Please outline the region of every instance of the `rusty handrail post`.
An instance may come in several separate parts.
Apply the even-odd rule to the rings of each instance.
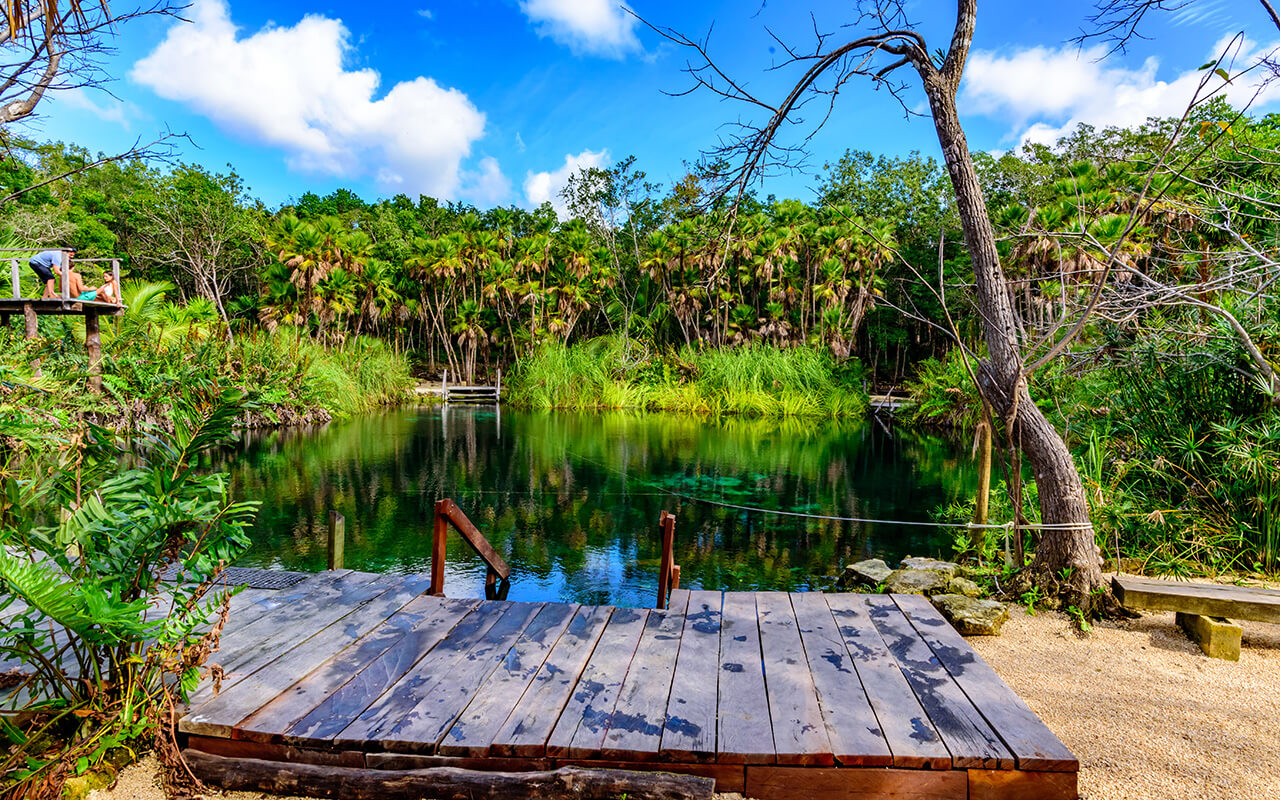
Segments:
[[[458,532],[486,564],[485,590],[487,599],[504,599],[510,572],[510,568],[475,526],[450,499],[443,499],[436,502],[433,535],[432,578],[429,592],[435,596],[445,596],[443,591],[447,536],[450,525]],[[498,588],[499,578],[505,586]]]
[[[668,607],[668,600],[672,585],[673,572],[677,569],[674,564],[674,536],[675,516],[664,510],[660,516],[660,530],[662,550],[659,574],[659,585],[656,609],[663,610]]]

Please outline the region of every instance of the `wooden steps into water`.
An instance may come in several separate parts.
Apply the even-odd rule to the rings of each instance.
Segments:
[[[344,571],[321,574],[282,591],[278,603],[264,589],[238,603],[216,661],[227,669],[220,694],[203,685],[178,723],[191,749],[216,756],[291,764],[392,771],[451,766],[490,771],[531,772],[573,766],[671,772],[716,778],[716,790],[767,800],[790,798],[1076,798],[1077,759],[922,597],[815,593],[674,591],[667,611],[426,596],[424,576],[391,577]]]

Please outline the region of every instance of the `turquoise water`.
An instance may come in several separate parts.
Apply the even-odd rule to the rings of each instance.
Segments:
[[[947,550],[952,534],[933,528],[779,516],[727,507],[734,505],[825,515],[926,522],[935,507],[973,494],[977,475],[966,448],[940,439],[884,428],[877,422],[718,419],[662,414],[525,412],[456,407],[397,410],[312,430],[279,431],[251,437],[227,460],[238,496],[263,501],[252,548],[238,564],[315,571],[325,567],[327,515],[334,508],[347,519],[346,567],[379,573],[429,572],[434,501],[449,496],[466,512],[513,569],[509,599],[653,606],[660,553],[657,522],[662,509],[676,514],[676,554],[684,587],[721,590],[825,588],[844,564],[873,556],[892,561],[907,554],[941,554]],[[450,537],[445,591],[452,596],[483,597],[484,564],[455,534]]]

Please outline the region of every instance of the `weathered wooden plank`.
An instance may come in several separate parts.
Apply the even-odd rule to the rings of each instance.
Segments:
[[[490,630],[501,623],[517,605],[509,602],[484,602],[444,636],[444,638],[333,738],[336,746],[366,747],[378,743],[377,735],[384,727],[402,720],[423,699],[425,690],[436,683],[440,676],[464,667],[466,655],[475,647],[483,643]]]
[[[951,677],[890,596],[867,596],[870,616],[952,756],[953,766],[957,768],[1014,768],[1015,760],[982,716]]]
[[[265,742],[281,740],[286,732],[376,659],[415,630],[436,619],[453,605],[439,598],[419,596],[413,599],[402,608],[350,646],[298,681],[237,726],[237,737]],[[457,604],[452,617],[454,622],[475,605],[474,601],[468,604]]]
[[[196,708],[182,719],[179,727],[183,732],[214,736],[230,736],[236,725],[270,702],[292,685],[380,624],[424,591],[428,582],[420,577],[410,576],[392,581],[388,588],[365,603],[350,607],[346,613],[312,636],[292,646],[262,651],[261,657],[250,662],[251,672],[208,702]],[[366,584],[372,590],[377,583]]]
[[[546,743],[573,691],[614,609],[610,607],[583,606],[576,613],[569,626],[539,669],[532,682],[494,736],[490,751],[494,755],[533,757],[544,755]]]
[[[225,654],[222,663],[228,674],[228,679],[224,679],[224,687],[232,675],[248,673],[304,640],[312,632],[318,632],[362,605],[390,591],[402,592],[407,588],[412,589],[415,595],[421,592],[416,588],[422,581],[416,577],[408,583],[404,577],[379,575],[370,580],[339,587],[338,596],[326,602],[318,602],[310,595],[269,613],[255,624],[268,634],[257,639],[251,649]],[[352,578],[361,574],[353,573]]]
[[[992,770],[970,769],[968,773],[969,800],[1078,800],[1078,777],[1076,772],[1029,772],[1017,770]]]
[[[314,708],[285,731],[284,741],[299,744],[332,739],[351,723],[444,639],[447,634],[466,619],[473,625],[486,622],[486,615],[475,612],[481,601],[474,600],[434,598],[434,608],[404,636],[362,666],[352,663],[353,673],[335,688],[329,685],[343,679],[344,673],[335,662],[333,676],[328,681],[319,676],[315,684],[304,682],[305,691],[315,694],[328,693]],[[354,654],[351,661],[360,660],[361,654]]]
[[[245,628],[271,611],[299,600],[333,585],[336,581],[352,573],[351,569],[338,571],[317,573],[287,589],[277,590],[266,590],[269,594],[234,611],[223,630],[223,642],[234,631]],[[236,642],[232,638],[232,647],[236,646]],[[231,652],[225,648],[222,648],[223,652]]]
[[[836,760],[843,765],[888,766],[893,763],[892,754],[830,610],[821,592],[793,593],[791,598],[806,659],[813,679],[831,747]]]
[[[664,759],[683,761],[714,761],[716,750],[716,730],[719,678],[718,660],[720,644],[722,596],[720,592],[677,590],[671,596],[673,604],[687,601],[687,610],[661,738],[661,753]]]
[[[690,590],[677,588],[671,591],[669,597],[669,602],[672,608],[678,608],[688,607],[690,600]],[[717,603],[717,608],[720,606]]]
[[[378,576],[368,573],[350,572],[329,580],[320,580],[306,593],[255,618],[251,621],[223,633],[217,653],[210,661],[222,667],[227,676],[234,679],[235,664],[259,651],[266,640],[279,635],[282,630],[289,629],[294,637],[304,634],[309,635],[320,628],[315,616],[359,590]],[[191,696],[189,703],[193,708],[213,698],[212,682],[206,680]]]
[[[621,687],[647,621],[649,611],[637,609],[615,609],[573,692],[547,742],[546,754],[553,757],[592,758],[599,754]]]
[[[717,761],[722,763],[757,764],[772,763],[777,759],[766,689],[755,593],[746,592],[725,593],[722,609],[718,683]]]
[[[553,772],[523,772],[513,773],[470,771],[447,767],[421,770],[376,770],[228,758],[187,749],[183,756],[195,776],[226,789],[250,789],[278,793],[320,795],[355,800],[419,800],[424,797],[529,800],[558,797],[626,797],[632,800],[711,800],[714,790],[713,779],[665,773],[626,772],[565,767]]]
[[[852,663],[892,754],[894,767],[910,768],[949,769],[952,764],[951,756],[870,617],[866,595],[834,593],[824,595],[824,599],[831,610]]]
[[[512,649],[520,637],[545,607],[539,603],[515,603],[493,627],[463,655],[454,668],[441,672],[435,681],[419,689],[420,702],[398,720],[388,720],[369,737],[386,749],[396,751],[433,753],[437,744],[469,704],[475,693]]]
[[[497,733],[518,703],[558,642],[580,610],[579,605],[555,603],[547,605],[526,630],[524,634],[477,693],[455,724],[449,729],[436,750],[443,755],[466,756],[479,756],[487,753]]]
[[[797,621],[788,594],[779,592],[761,592],[756,595],[766,688],[778,764],[813,765],[829,765],[835,762],[813,679],[798,631]]]
[[[895,769],[762,766],[747,766],[745,795],[756,800],[794,800],[799,797],[808,800],[965,800],[968,796],[968,778],[965,770],[944,771]]]
[[[1078,771],[1078,761],[1062,742],[946,621],[924,597],[893,596],[896,603],[932,650],[935,656],[974,705],[1016,759],[1018,769],[1032,771]]]
[[[1112,584],[1119,602],[1129,608],[1146,610],[1175,611],[1206,616],[1280,623],[1280,592],[1248,587],[1157,580],[1127,576],[1114,576]]]
[[[651,612],[622,686],[601,751],[601,759],[625,761],[650,761],[658,757],[675,666],[680,646],[688,595],[684,599],[686,606],[680,606],[669,600],[667,610]]]
[[[632,771],[648,771],[657,770],[677,774],[701,776],[714,779],[717,796],[724,793],[743,793],[745,784],[745,769],[743,765],[732,764],[664,762],[659,766],[651,762],[629,762],[594,760],[556,759],[552,762],[556,767],[575,766],[593,769],[618,769]]]

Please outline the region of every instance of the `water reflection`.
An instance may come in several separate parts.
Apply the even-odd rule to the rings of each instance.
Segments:
[[[677,554],[684,586],[722,590],[822,588],[849,562],[876,555],[888,559],[942,551],[950,537],[936,529],[764,515],[691,499],[821,514],[896,520],[928,520],[931,508],[972,491],[977,482],[968,454],[952,443],[895,430],[892,437],[878,425],[789,420],[701,419],[686,416],[624,413],[584,414],[438,407],[395,411],[314,430],[289,430],[251,437],[226,460],[239,496],[264,501],[251,549],[240,564],[314,571],[324,569],[326,514],[333,508],[347,516],[346,566],[376,572],[400,573],[429,570],[433,502],[451,496],[512,566],[511,599],[653,606],[660,552],[656,521],[662,508],[677,514]],[[455,536],[449,546],[446,591],[455,596],[483,596],[484,566]]]

